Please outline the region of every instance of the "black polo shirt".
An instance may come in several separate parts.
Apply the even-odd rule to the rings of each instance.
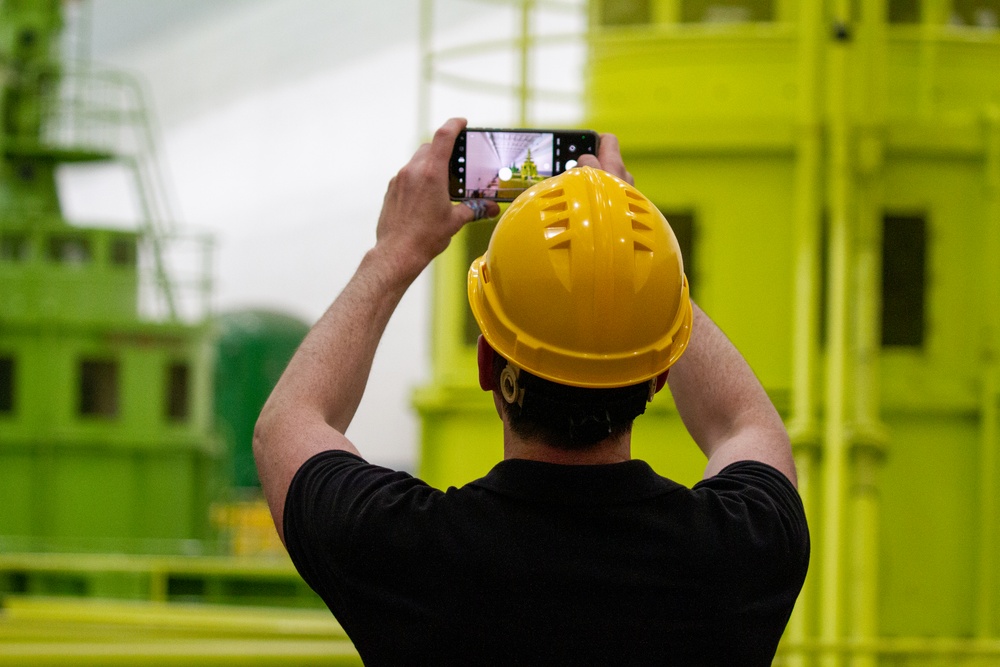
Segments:
[[[801,501],[790,481],[774,468],[758,462],[738,462],[690,489],[658,475],[643,461],[593,466],[567,466],[520,460],[501,461],[485,478],[442,492],[407,474],[375,466],[345,452],[329,451],[313,456],[296,474],[285,501],[284,524],[286,544],[297,569],[341,622],[367,665],[459,664],[464,665],[769,665],[807,571],[809,538]]]

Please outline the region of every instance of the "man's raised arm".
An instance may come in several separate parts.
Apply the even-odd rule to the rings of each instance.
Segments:
[[[689,346],[678,362],[670,370],[668,382],[682,420],[696,442],[708,458],[705,477],[711,477],[730,464],[742,460],[754,460],[769,464],[783,473],[794,484],[798,483],[788,435],[781,419],[762,386],[745,360],[725,335],[698,306],[694,304],[694,322]]]
[[[746,361],[725,335],[697,305],[693,303],[694,317],[691,339],[685,352],[670,370],[668,381],[680,415],[686,427],[709,460],[705,473],[706,478],[714,475],[731,463],[742,460],[757,460],[773,466],[796,484],[797,478],[788,435],[781,419],[763,388]],[[616,136],[602,133],[598,156],[582,156],[579,164],[600,168],[632,184],[632,176],[626,169]]]
[[[452,205],[447,194],[447,166],[456,137],[466,124],[462,119],[451,119],[436,132],[431,143],[422,145],[404,168],[390,181],[377,226],[375,246],[366,254],[351,280],[302,342],[264,406],[254,432],[253,450],[261,483],[279,536],[284,539],[282,519],[285,499],[291,480],[304,462],[318,452],[336,448],[357,454],[358,450],[344,435],[362,398],[378,343],[390,318],[407,288],[435,257],[447,247],[452,236],[475,215],[469,207]],[[500,207],[490,201],[485,213],[496,216]]]

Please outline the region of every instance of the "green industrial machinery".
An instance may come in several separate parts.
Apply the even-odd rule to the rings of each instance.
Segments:
[[[814,540],[810,576],[779,654],[782,664],[1000,664],[1000,586],[997,532],[1000,310],[1000,4],[995,0],[591,0],[586,41],[585,126],[617,134],[638,187],[663,209],[683,243],[694,298],[713,316],[747,357],[785,417],[792,436]],[[434,485],[460,484],[484,473],[501,456],[499,424],[491,401],[476,386],[474,325],[466,304],[465,275],[471,260],[484,251],[492,226],[485,222],[469,226],[436,265],[432,380],[414,396],[423,420],[421,472]],[[704,463],[663,394],[636,424],[633,453],[685,484],[698,480]],[[532,52],[547,41],[531,31],[536,11],[573,2],[517,1],[522,30],[512,42],[523,71],[509,90],[521,96],[519,125],[532,125],[532,105],[542,98],[531,89]],[[430,79],[480,93],[485,86],[439,74],[460,49],[425,56]]]
[[[195,250],[207,258],[207,241],[180,238],[171,230],[148,155],[150,134],[137,86],[120,75],[89,70],[66,71],[60,59],[61,2],[0,2],[0,506],[0,543],[3,551],[50,550],[184,553],[200,551],[209,534],[208,505],[216,497],[221,448],[211,432],[211,343],[206,316],[208,267],[183,277],[195,286],[185,291],[167,265],[172,247],[179,240],[194,243]],[[135,229],[71,225],[62,217],[56,174],[67,165],[115,163],[134,178],[143,219]]]
[[[217,427],[228,446],[231,458],[229,486],[259,494],[260,485],[251,449],[254,425],[262,407],[291,357],[309,330],[308,325],[293,317],[269,311],[244,310],[222,314],[216,318],[217,340],[217,361],[215,371],[215,412],[217,416]]]
[[[249,437],[254,414],[307,327],[299,322],[269,313],[236,313],[213,319],[210,310],[211,242],[175,229],[153,153],[153,137],[138,84],[126,76],[73,63],[61,54],[64,5],[60,0],[0,0],[0,664],[360,664],[355,649],[287,559],[274,554],[281,548],[263,502],[232,502],[237,487],[254,487]],[[64,216],[58,185],[63,171],[110,164],[131,179],[139,210],[135,225],[70,223]],[[213,387],[226,416],[219,420],[213,411]]]

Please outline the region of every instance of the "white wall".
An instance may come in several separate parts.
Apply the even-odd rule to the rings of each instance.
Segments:
[[[251,306],[283,311],[313,322],[342,288],[371,243],[386,182],[410,157],[424,133],[417,127],[418,63],[418,2],[414,0],[339,1],[322,0],[95,0],[92,6],[90,50],[95,60],[139,74],[146,82],[161,131],[161,161],[174,187],[177,212],[184,226],[211,232],[218,244],[216,304],[221,312]],[[407,294],[389,325],[375,362],[368,390],[348,435],[371,461],[414,468],[419,423],[409,406],[410,391],[428,379],[429,275],[424,274]],[[515,26],[515,14],[486,4],[450,0],[438,14],[438,33],[455,42],[502,36]],[[432,109],[432,126],[452,115],[465,115],[478,125],[510,124],[513,105],[494,96],[457,95],[437,90]],[[70,197],[81,211],[111,200],[90,180]],[[488,73],[509,69],[507,61],[476,61]],[[579,60],[561,63],[578,72]]]

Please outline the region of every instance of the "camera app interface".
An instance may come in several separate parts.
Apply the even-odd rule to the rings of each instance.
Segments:
[[[460,146],[454,159],[457,182],[453,187],[453,194],[460,198],[486,198],[511,201],[526,189],[539,182],[574,166],[579,153],[576,146],[562,146],[564,139],[549,132],[489,131],[468,130],[466,134],[464,149]],[[564,154],[567,161],[561,160]]]

